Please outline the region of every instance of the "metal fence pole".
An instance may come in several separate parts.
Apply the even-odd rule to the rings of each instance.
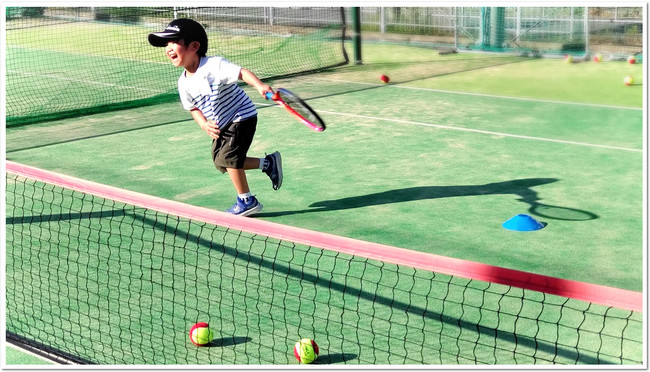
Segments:
[[[518,44],[520,42],[521,32],[521,21],[522,23],[521,14],[521,7],[517,7],[516,10],[516,23],[515,40]]]
[[[458,26],[459,28],[458,21],[458,7],[454,7],[453,13],[454,11],[454,48],[457,49],[458,49]]]
[[[584,7],[584,24],[585,44],[585,54],[588,59],[590,54],[589,37],[589,9],[588,7]]]
[[[354,63],[358,65],[362,64],[361,49],[361,14],[360,7],[354,7],[350,10],[352,11],[353,31],[352,36],[354,51]]]

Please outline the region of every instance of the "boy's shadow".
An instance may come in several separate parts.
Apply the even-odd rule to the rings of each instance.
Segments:
[[[488,195],[499,195],[512,194],[518,196],[518,200],[522,201],[530,205],[529,212],[546,218],[566,220],[591,220],[599,217],[591,212],[571,208],[550,206],[539,203],[538,193],[531,188],[537,186],[557,182],[557,178],[528,178],[478,185],[442,186],[428,186],[412,187],[338,199],[321,201],[311,204],[309,209],[290,211],[263,213],[258,214],[259,217],[274,217],[286,215],[351,209],[420,200],[456,197]],[[556,212],[556,218],[547,213],[541,214],[540,210]]]

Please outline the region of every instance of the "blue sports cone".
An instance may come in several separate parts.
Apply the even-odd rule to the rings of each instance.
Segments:
[[[519,231],[532,231],[541,229],[546,226],[545,224],[540,222],[536,220],[530,216],[525,214],[518,214],[502,224],[503,227],[510,230]]]

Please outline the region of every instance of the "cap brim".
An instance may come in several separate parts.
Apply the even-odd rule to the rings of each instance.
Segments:
[[[169,40],[175,39],[179,37],[179,32],[158,32],[156,33],[152,33],[148,35],[148,40],[151,45],[157,47],[162,47],[166,46]]]

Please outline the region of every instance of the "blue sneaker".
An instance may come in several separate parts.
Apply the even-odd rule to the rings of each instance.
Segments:
[[[236,203],[229,209],[225,212],[232,214],[242,216],[247,216],[255,214],[262,210],[263,206],[255,197],[256,196],[252,196],[245,201],[237,197]]]
[[[280,153],[276,151],[272,154],[266,155],[265,159],[268,161],[268,165],[264,172],[268,175],[272,182],[273,188],[274,190],[278,190],[281,187],[283,178],[282,167],[282,161]]]

